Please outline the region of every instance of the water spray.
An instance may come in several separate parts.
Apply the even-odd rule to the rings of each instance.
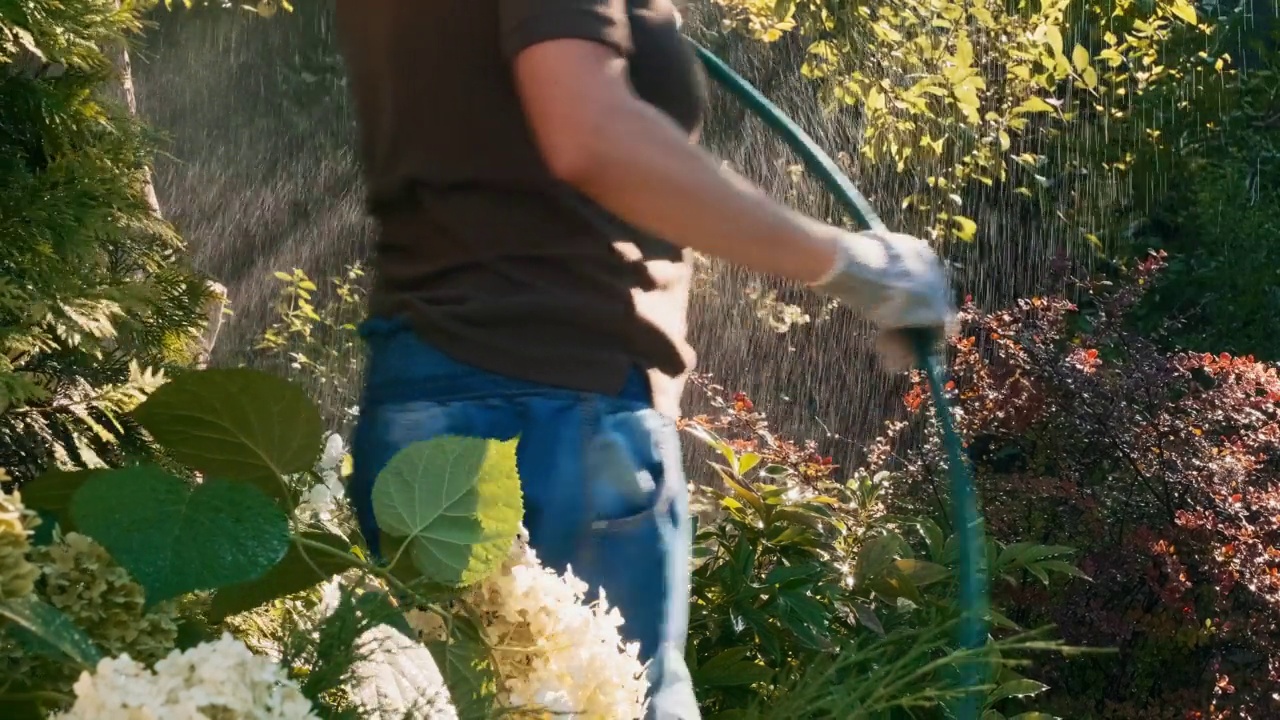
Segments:
[[[988,603],[984,564],[985,548],[975,489],[944,391],[942,363],[934,351],[939,339],[929,330],[909,331],[919,368],[926,374],[939,428],[948,459],[952,500],[952,524],[959,537],[959,608],[961,612],[957,642],[961,649],[977,653],[986,644]],[[870,230],[885,231],[886,227],[867,200],[851,181],[805,131],[753,86],[712,53],[697,43],[692,43],[708,74],[779,135],[858,223]],[[956,710],[957,720],[977,720],[980,707],[975,689],[983,683],[981,665],[975,656],[962,664],[962,689],[969,691],[961,699]]]

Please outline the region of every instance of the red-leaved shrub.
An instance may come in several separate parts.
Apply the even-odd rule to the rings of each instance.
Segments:
[[[1126,313],[1158,277],[1164,258],[1154,253],[1122,282],[1081,284],[1077,303],[1036,297],[1004,311],[985,313],[969,305],[963,309],[964,331],[953,344],[949,392],[975,469],[989,529],[998,539],[1070,546],[1080,549],[1080,566],[1092,579],[1052,589],[992,581],[1012,619],[1032,628],[1051,622],[1072,645],[1114,648],[1118,654],[1051,659],[1034,674],[1054,686],[1049,708],[1067,718],[1182,720],[1186,718],[1280,718],[1280,425],[1277,413],[1280,385],[1275,366],[1226,355],[1164,353],[1125,326]],[[942,516],[947,508],[941,449],[934,438],[918,449],[884,460],[904,469],[909,480],[899,491],[898,502]],[[928,394],[920,384],[904,397],[916,423],[928,422]]]

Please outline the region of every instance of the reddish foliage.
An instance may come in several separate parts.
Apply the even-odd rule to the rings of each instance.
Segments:
[[[970,305],[963,310],[965,331],[954,344],[953,383],[948,386],[984,498],[989,529],[1001,540],[1069,545],[1081,549],[1082,568],[1093,578],[1052,592],[1027,586],[1001,599],[1013,618],[1031,626],[1053,622],[1069,643],[1119,649],[1119,656],[1086,656],[1049,663],[1039,675],[1055,687],[1059,715],[1107,719],[1280,718],[1280,488],[1280,384],[1275,367],[1246,358],[1200,354],[1166,354],[1125,327],[1125,314],[1158,275],[1163,258],[1153,254],[1124,285],[1082,285],[1079,306],[1061,299],[1033,298],[1001,312],[983,313]],[[944,486],[936,470],[944,454],[933,439],[901,460],[910,479],[899,498],[909,504],[945,509]],[[928,395],[920,385],[903,398],[921,423],[927,418]]]
[[[728,442],[738,454],[757,453],[764,465],[780,465],[797,474],[800,479],[812,482],[831,480],[838,468],[831,456],[822,454],[814,441],[795,442],[777,437],[770,429],[764,413],[757,410],[748,396],[743,392],[726,393],[724,388],[711,382],[708,376],[695,375],[691,381],[705,393],[716,412],[682,419],[678,422],[681,428],[692,425],[710,430]]]

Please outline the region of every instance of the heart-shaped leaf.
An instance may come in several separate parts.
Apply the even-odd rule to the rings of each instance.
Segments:
[[[273,498],[285,496],[281,477],[311,469],[319,456],[324,425],[319,411],[299,386],[277,376],[246,368],[193,371],[164,384],[134,411],[134,418],[179,461],[209,476],[251,481]]]
[[[213,479],[192,488],[187,482],[154,467],[142,466],[95,475],[76,492],[70,512],[79,530],[98,541],[145,588],[149,604],[197,590],[212,590],[258,578],[278,563],[290,547],[288,517],[270,498],[248,483]]]
[[[520,484],[516,468],[516,440],[501,441],[453,436],[443,436],[410,445],[393,457],[377,478],[372,493],[374,514],[383,531],[400,542],[384,549],[389,558],[407,550],[425,579],[454,586],[468,585],[483,579],[506,559],[518,531],[523,512]]]

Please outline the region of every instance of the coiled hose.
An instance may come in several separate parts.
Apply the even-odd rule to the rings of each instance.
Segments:
[[[944,392],[942,364],[934,351],[939,339],[929,331],[922,330],[911,333],[918,365],[926,374],[949,466],[953,528],[958,535],[959,625],[957,643],[961,649],[977,651],[986,643],[987,592],[984,565],[985,547],[974,484],[964,457],[962,444],[954,428],[948,402]],[[690,41],[709,75],[777,133],[802,160],[806,167],[863,227],[873,230],[886,230],[885,226],[867,200],[827,154],[789,117],[710,51],[695,42]],[[980,664],[974,659],[962,664],[962,689],[973,690],[983,682]],[[977,720],[979,708],[977,693],[968,692],[956,707],[957,720]]]

